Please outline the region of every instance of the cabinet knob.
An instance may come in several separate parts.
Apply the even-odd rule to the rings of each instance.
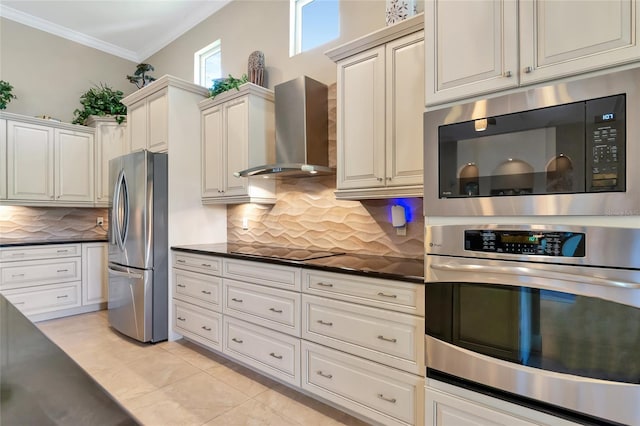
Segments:
[[[530,66],[528,66],[524,68],[524,72],[527,73],[531,73],[533,70],[534,69]]]
[[[507,71],[504,73],[504,77],[508,78],[512,77],[512,75],[511,71]]]
[[[387,182],[388,181],[391,181],[393,179],[390,177],[386,177]]]
[[[381,182],[382,180],[383,182],[383,178],[379,177],[378,176],[377,181]]]

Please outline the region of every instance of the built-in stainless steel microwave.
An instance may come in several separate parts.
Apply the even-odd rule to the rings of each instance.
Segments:
[[[425,153],[424,212],[428,216],[589,215],[617,216],[622,215],[640,215],[640,68],[628,70],[541,87],[426,112],[424,116]]]

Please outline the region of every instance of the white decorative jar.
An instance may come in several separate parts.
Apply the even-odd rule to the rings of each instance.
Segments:
[[[416,0],[386,0],[385,19],[387,26],[397,23],[410,17],[415,15],[417,12]]]

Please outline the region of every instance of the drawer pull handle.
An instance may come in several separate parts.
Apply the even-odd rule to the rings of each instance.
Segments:
[[[331,283],[318,282],[317,285],[325,287],[333,287],[333,284]]]
[[[212,293],[211,291],[201,290],[202,293],[207,295],[211,295]]]
[[[243,340],[235,338],[232,338],[232,342],[233,341],[237,343],[242,344],[243,342]]]
[[[331,374],[327,374],[320,370],[318,370],[316,374],[326,378],[331,379],[333,376]]]
[[[397,342],[397,339],[395,338],[387,338],[382,335],[378,335],[377,338],[384,341],[395,343]]]
[[[56,253],[67,253],[68,251],[68,249],[61,249],[56,251],[58,252]]]
[[[184,288],[186,288],[186,285],[182,284],[177,284],[177,287]]]
[[[186,260],[182,259],[177,259],[176,262],[179,263],[186,263]]]
[[[243,303],[243,299],[232,298],[231,300],[235,302],[242,303]]]
[[[377,394],[378,398],[388,402],[396,404],[397,400],[396,398],[388,398],[383,395],[384,394]]]
[[[11,302],[15,305],[23,305],[26,303],[23,301],[21,302]]]
[[[66,298],[69,296],[67,295],[60,295],[56,297],[59,299]]]
[[[201,266],[206,267],[211,267],[211,264],[201,263]]]
[[[21,274],[12,274],[13,279],[14,278],[19,277],[23,277],[26,275],[23,273]]]
[[[59,273],[66,272],[68,272],[68,269],[61,269],[56,271]]]
[[[317,320],[317,324],[318,323],[322,325],[331,326],[333,325],[333,322],[326,322],[322,320]]]
[[[206,326],[204,326],[200,327],[206,331],[210,331],[212,330],[211,328]]]
[[[382,292],[378,292],[377,295],[382,297],[395,298],[393,299],[397,298],[397,295],[393,294],[386,294]]]
[[[183,317],[177,317],[178,320],[182,321],[186,321],[187,320]]]
[[[283,356],[281,355],[277,355],[273,352],[272,351],[269,355],[274,358],[279,359],[283,359]]]
[[[277,313],[281,313],[284,311],[281,309],[269,308],[270,311]]]
[[[12,256],[23,256],[26,254],[23,252],[20,252],[16,253],[12,253]]]

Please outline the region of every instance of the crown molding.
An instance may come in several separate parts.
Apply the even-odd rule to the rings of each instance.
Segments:
[[[0,4],[0,17],[8,19],[33,28],[58,36],[83,45],[94,48],[113,55],[138,63],[140,62],[140,57],[134,52],[100,40],[51,22]]]

